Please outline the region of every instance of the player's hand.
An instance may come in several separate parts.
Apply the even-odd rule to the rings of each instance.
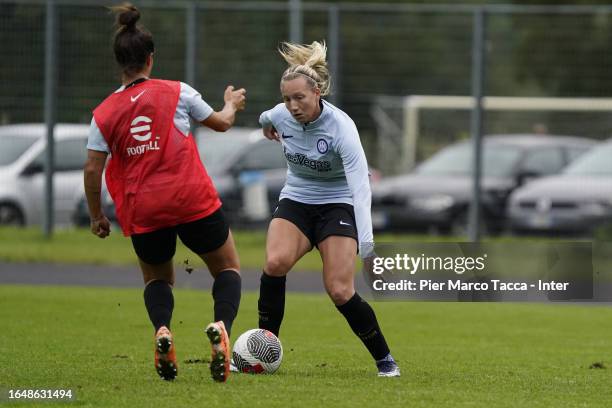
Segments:
[[[235,91],[234,86],[230,85],[226,89],[224,95],[224,100],[226,104],[229,103],[233,105],[236,111],[240,111],[244,109],[246,101],[246,91],[243,87]]]
[[[264,136],[270,140],[276,141],[280,142],[280,138],[277,131],[274,127],[265,127],[264,126],[263,131]]]
[[[364,271],[371,275],[373,275],[374,265],[374,260],[377,256],[375,255],[362,259]]]
[[[367,258],[362,258],[363,270],[364,274],[372,278],[386,278],[382,275],[385,275],[389,272],[385,269],[384,269],[379,265],[375,265],[375,259],[379,257],[376,253],[372,253],[372,254],[366,257]]]
[[[369,256],[365,258],[362,258],[363,267],[362,274],[365,280],[369,287],[372,287],[372,285],[375,280],[381,277],[374,273],[374,258],[377,256]]]
[[[101,217],[95,219],[91,219],[90,224],[92,233],[100,238],[106,238],[110,233],[110,222],[106,216],[102,215]]]
[[[376,253],[372,252],[372,254],[362,259],[363,267],[362,274],[365,280],[369,287],[372,287],[374,281],[379,280],[386,283],[395,281],[393,271],[388,270],[379,263],[376,266],[375,259],[380,257]]]

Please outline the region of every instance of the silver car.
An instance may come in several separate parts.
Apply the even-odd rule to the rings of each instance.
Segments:
[[[471,197],[472,171],[472,146],[468,140],[447,146],[426,160],[409,173],[383,179],[378,185],[372,187],[372,219],[374,228],[382,230],[434,230],[455,235],[465,234]],[[506,210],[510,193],[528,181],[536,178],[558,173],[568,164],[597,144],[597,141],[579,137],[530,134],[487,135],[483,139],[483,171],[481,184],[482,192],[481,200],[483,221],[482,226],[489,234],[497,234],[505,231],[507,225]]]
[[[512,230],[516,232],[535,232],[580,234],[589,233],[597,227],[612,222],[612,138],[592,149],[567,167],[558,175],[544,178],[531,182],[516,190],[510,197],[508,212]]]
[[[0,225],[36,225],[42,223],[45,205],[44,199],[45,183],[44,165],[46,150],[46,128],[44,124],[24,124],[0,126],[0,206]],[[84,124],[58,124],[55,128],[54,136],[55,140],[54,210],[55,224],[60,225],[68,225],[78,197],[78,193],[83,183],[83,167],[86,157],[86,145],[89,126]]]

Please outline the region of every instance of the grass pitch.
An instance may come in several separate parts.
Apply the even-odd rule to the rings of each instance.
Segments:
[[[212,407],[376,406],[429,407],[607,407],[612,399],[612,308],[595,306],[467,303],[372,302],[391,348],[402,369],[402,378],[379,379],[369,355],[325,295],[288,293],[285,319],[281,332],[285,359],[278,373],[269,376],[233,375],[225,385],[210,380],[207,365],[209,350],[202,330],[211,317],[211,295],[206,291],[176,290],[173,324],[179,360],[179,377],[172,384],[160,380],[153,368],[153,333],[145,311],[140,290],[99,288],[8,286],[0,286],[0,389],[4,389],[0,405],[41,406],[41,402],[6,403],[6,389],[72,389],[76,396],[75,402],[44,404],[44,406],[113,407],[191,406]],[[256,295],[245,292],[231,339],[256,325]],[[588,368],[595,363],[607,368]]]
[[[117,228],[113,229],[110,236],[105,239],[96,238],[88,229],[71,229],[57,230],[51,239],[46,239],[38,228],[22,228],[0,227],[0,260],[14,262],[60,263],[83,264],[114,265],[137,265],[137,260],[130,239],[123,236]],[[266,235],[265,231],[232,231],[241,263],[242,269],[253,269],[260,270],[265,262],[265,249]],[[187,258],[190,264],[199,267],[203,265],[202,260],[186,248],[181,242],[177,239],[177,250],[174,258],[175,266],[180,264]],[[298,270],[321,270],[321,261],[318,251],[313,250],[301,259],[293,269]],[[450,237],[442,238],[436,237],[408,235],[397,236],[391,235],[380,235],[381,242],[411,241],[424,242],[436,241],[441,239],[451,241]]]
[[[19,262],[86,264],[109,265],[137,265],[137,260],[130,239],[122,236],[120,231],[115,228],[109,237],[103,240],[96,237],[87,229],[57,229],[51,239],[46,239],[38,228],[22,228],[0,227],[0,261]],[[265,262],[265,249],[266,235],[265,231],[233,231],[234,237],[242,268],[260,270]],[[393,243],[462,242],[466,238],[448,236],[393,234],[376,234],[377,243]],[[192,266],[199,267],[203,266],[202,260],[186,248],[178,239],[174,265],[181,265],[187,258]],[[313,250],[302,258],[293,269],[311,271],[321,270],[321,260],[318,251]],[[523,243],[527,241],[542,242],[554,241],[556,239],[502,237],[489,239],[487,242]]]

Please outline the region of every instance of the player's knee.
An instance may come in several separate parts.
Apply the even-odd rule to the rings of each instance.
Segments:
[[[284,257],[280,256],[273,255],[268,257],[264,269],[266,274],[270,276],[284,276],[288,273],[291,266],[290,262]]]
[[[352,286],[340,283],[333,283],[326,286],[326,290],[333,303],[336,305],[340,305],[344,304],[350,300],[354,293]]]

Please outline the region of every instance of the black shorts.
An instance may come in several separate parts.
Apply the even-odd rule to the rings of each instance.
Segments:
[[[357,231],[353,206],[349,204],[342,203],[320,204],[307,204],[298,202],[285,198],[280,201],[278,206],[274,213],[272,218],[280,218],[288,220],[299,228],[309,240],[313,247],[318,246],[319,243],[329,236],[344,236],[352,238],[357,241]]]
[[[172,259],[176,250],[176,241],[177,235],[183,243],[192,251],[197,254],[204,254],[215,250],[221,247],[227,240],[229,233],[229,226],[221,208],[208,216],[195,221],[147,233],[131,235],[131,238],[136,254],[143,262],[156,265],[164,263]]]

